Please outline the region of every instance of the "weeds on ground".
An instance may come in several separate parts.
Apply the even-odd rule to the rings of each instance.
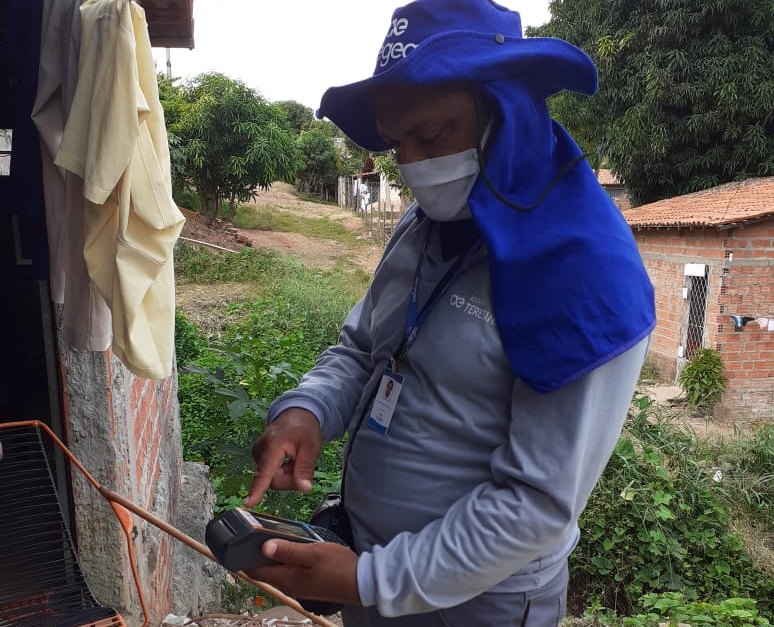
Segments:
[[[717,439],[705,442],[701,452],[702,459],[712,467],[718,490],[725,504],[737,515],[763,526],[768,525],[770,532],[774,532],[774,423],[763,423],[744,433],[737,429],[732,439]]]
[[[233,219],[233,223],[240,228],[268,231],[275,231],[299,233],[309,237],[332,240],[343,243],[353,245],[357,242],[356,236],[340,222],[324,218],[312,218],[285,211],[267,204],[259,205],[243,205],[239,207]]]
[[[262,284],[280,281],[290,274],[303,272],[304,268],[301,262],[274,251],[261,248],[244,248],[235,253],[219,253],[188,245],[182,242],[177,243],[174,254],[176,280],[190,283],[205,284],[228,282],[254,282]]]
[[[232,280],[239,271],[242,281],[248,278],[265,284],[259,299],[232,304],[227,311],[238,319],[228,326],[216,345],[208,345],[181,313],[177,317],[178,334],[176,340],[180,367],[179,395],[185,459],[207,463],[210,467],[220,509],[238,505],[245,496],[252,477],[251,444],[264,430],[267,407],[274,398],[297,383],[299,377],[311,367],[321,352],[336,341],[344,318],[365,289],[365,277],[309,269],[280,255],[258,250],[226,255],[184,248],[177,271],[197,279]],[[262,505],[265,510],[280,516],[306,518],[324,493],[338,488],[342,443],[327,446],[320,457],[312,497],[295,493],[269,494]]]
[[[717,602],[688,601],[683,593],[667,592],[666,593],[645,595],[641,600],[642,611],[632,616],[622,617],[609,610],[598,605],[589,608],[581,619],[567,619],[562,622],[562,627],[676,627],[680,625],[690,625],[694,627],[753,627],[770,625],[769,621],[761,615],[755,601],[751,599],[741,598],[724,599]]]
[[[663,376],[656,365],[647,361],[643,365],[638,380],[640,384],[650,384],[657,383],[663,380]]]
[[[641,600],[648,593],[683,592],[689,601],[750,597],[759,601],[762,613],[771,613],[774,596],[774,580],[751,562],[739,537],[730,531],[726,497],[716,481],[714,467],[708,462],[702,443],[679,427],[661,419],[648,397],[639,397],[608,465],[580,521],[581,542],[571,557],[572,587],[586,605],[613,609],[623,617],[644,609]]]

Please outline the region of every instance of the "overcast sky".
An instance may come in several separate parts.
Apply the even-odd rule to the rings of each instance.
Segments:
[[[406,3],[401,0],[194,0],[195,50],[171,49],[172,76],[187,77],[213,70],[241,80],[259,91],[270,101],[295,100],[315,109],[327,87],[360,80],[372,74],[378,50],[387,31],[394,8]],[[523,27],[542,24],[549,20],[548,0],[499,0],[504,4],[521,13]],[[166,72],[166,50],[153,49],[158,71]]]

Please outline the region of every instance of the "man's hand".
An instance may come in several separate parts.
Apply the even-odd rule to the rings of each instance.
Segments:
[[[273,421],[254,445],[252,452],[256,465],[256,470],[253,482],[245,502],[246,507],[255,507],[269,487],[279,490],[297,490],[307,493],[311,491],[315,464],[321,450],[322,438],[319,423],[313,414],[301,408],[289,408],[283,412]]]
[[[306,544],[280,540],[269,540],[263,544],[262,550],[264,555],[281,564],[256,568],[248,573],[253,578],[271,585],[296,598],[354,605],[360,605],[356,571],[357,557],[355,553],[346,547],[333,543],[312,543]]]

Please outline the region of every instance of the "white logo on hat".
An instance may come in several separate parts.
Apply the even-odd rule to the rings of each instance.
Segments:
[[[385,67],[390,61],[405,58],[407,54],[417,47],[416,43],[386,42],[379,52],[377,60],[379,67]],[[400,37],[408,30],[409,22],[407,18],[393,19],[387,34],[387,39],[394,37]]]
[[[398,37],[402,35],[407,29],[409,24],[407,18],[402,18],[398,19],[393,19],[391,25],[390,29],[388,31],[387,37],[395,36]]]

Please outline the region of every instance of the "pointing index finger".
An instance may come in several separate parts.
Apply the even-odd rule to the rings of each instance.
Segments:
[[[281,467],[285,457],[285,453],[284,449],[280,447],[262,453],[258,462],[253,481],[247,497],[245,500],[245,505],[251,507],[257,504],[271,484],[273,476],[276,470]]]

